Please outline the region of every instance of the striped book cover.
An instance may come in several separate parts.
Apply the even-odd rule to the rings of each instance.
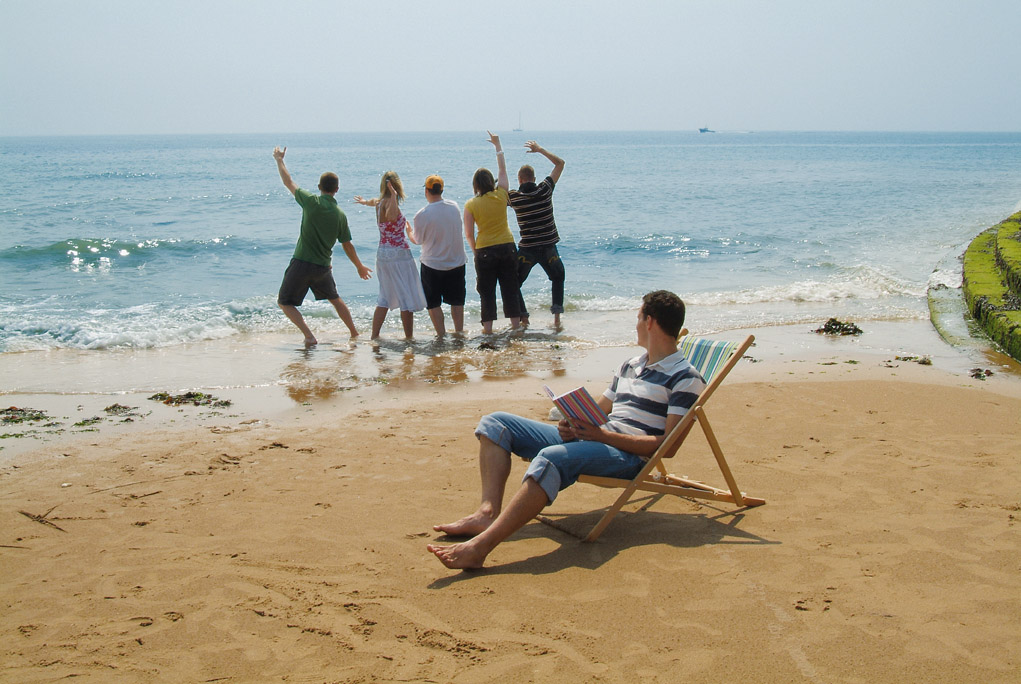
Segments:
[[[585,387],[580,387],[562,395],[557,396],[549,387],[544,385],[544,390],[565,417],[596,425],[601,425],[607,422],[608,418]]]

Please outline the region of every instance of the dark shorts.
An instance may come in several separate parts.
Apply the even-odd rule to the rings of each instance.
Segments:
[[[292,258],[285,272],[278,295],[278,305],[301,306],[307,293],[311,289],[316,300],[327,300],[339,299],[331,267],[323,266],[298,259]]]
[[[421,264],[421,280],[426,300],[426,308],[431,309],[439,307],[444,303],[451,306],[464,306],[466,295],[466,265],[448,270],[438,270]]]

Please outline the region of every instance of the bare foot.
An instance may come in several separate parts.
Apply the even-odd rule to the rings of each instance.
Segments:
[[[495,519],[495,516],[489,516],[483,513],[476,511],[476,512],[457,521],[452,523],[432,526],[435,531],[442,532],[450,536],[466,536],[471,537],[479,534],[487,529]]]
[[[443,546],[427,545],[427,549],[431,552],[447,567],[453,569],[475,569],[483,567],[486,555],[471,542],[466,542],[449,546]]]
[[[304,342],[305,348],[317,345],[318,343],[317,339],[313,337],[305,337]]]

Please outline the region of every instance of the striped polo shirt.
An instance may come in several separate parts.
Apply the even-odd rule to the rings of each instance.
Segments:
[[[613,403],[607,427],[617,433],[659,435],[664,434],[668,414],[683,415],[688,411],[706,386],[704,379],[679,350],[654,364],[647,364],[648,357],[646,353],[625,362],[615,374],[611,384],[603,395]]]
[[[519,247],[533,247],[557,244],[560,240],[554,219],[552,197],[555,185],[552,177],[548,176],[540,183],[528,182],[521,184],[518,190],[509,191],[509,203],[515,212],[520,232]]]

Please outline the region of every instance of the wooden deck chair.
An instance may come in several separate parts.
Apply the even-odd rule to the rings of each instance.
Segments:
[[[578,481],[608,488],[624,488],[623,492],[584,539],[589,542],[597,539],[613,518],[637,491],[642,491],[726,502],[739,506],[756,506],[765,504],[765,499],[750,497],[740,491],[708,420],[704,407],[706,403],[755,340],[751,334],[739,343],[685,335],[679,341],[679,349],[706,380],[707,385],[691,408],[668,435],[637,476],[632,480],[582,475]],[[696,424],[700,426],[715,457],[728,489],[721,489],[667,473],[663,459],[673,457]]]

